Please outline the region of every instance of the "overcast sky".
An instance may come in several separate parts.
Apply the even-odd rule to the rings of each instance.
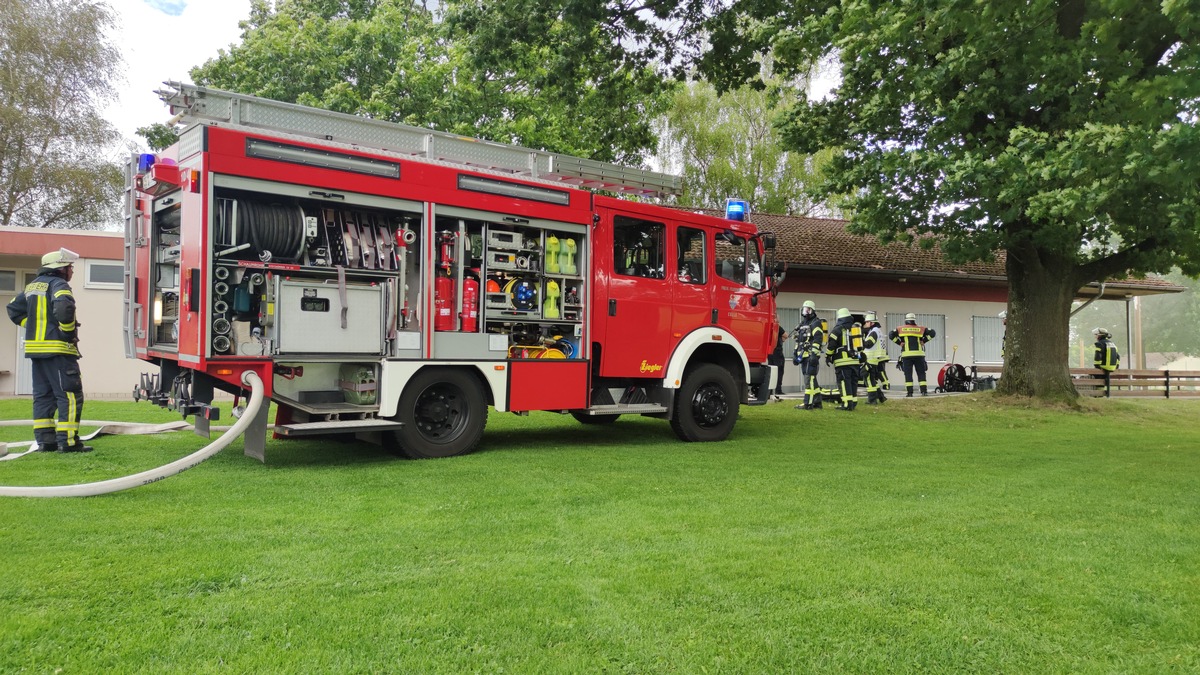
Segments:
[[[238,23],[249,16],[250,0],[108,0],[119,18],[111,41],[121,50],[125,63],[125,81],[118,84],[119,100],[108,109],[107,117],[123,136],[144,145],[134,132],[137,128],[156,122],[165,122],[169,117],[168,109],[153,92],[166,80],[191,81],[187,71],[218,54],[218,50],[238,41],[240,34]]]

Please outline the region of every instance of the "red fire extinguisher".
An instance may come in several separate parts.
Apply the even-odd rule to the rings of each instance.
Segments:
[[[462,311],[460,315],[461,321],[461,331],[466,332],[475,332],[477,328],[479,303],[480,282],[476,276],[468,276],[463,282]]]
[[[452,274],[454,258],[454,233],[447,231],[439,232],[439,263],[440,271],[435,281],[435,292],[434,331],[453,331],[455,327],[454,309],[456,284]]]

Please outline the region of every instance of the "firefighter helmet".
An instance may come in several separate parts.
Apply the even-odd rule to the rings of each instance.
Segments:
[[[42,256],[41,263],[42,268],[57,269],[68,267],[80,259],[78,254],[65,248],[60,248],[59,250],[48,253]]]
[[[997,316],[1003,320],[1006,320],[1007,314],[1006,310],[1002,310]]]
[[[909,313],[905,314],[905,320],[908,321],[916,321],[917,317],[915,313]]]
[[[840,319],[847,318],[851,316],[851,311],[847,308],[839,308],[836,314],[836,318],[840,320]]]
[[[1093,335],[1099,338],[1106,337],[1110,337],[1111,334],[1104,328],[1097,327],[1092,330]]]
[[[867,311],[864,318],[864,323],[871,322],[877,322],[877,317],[876,312],[872,311]]]

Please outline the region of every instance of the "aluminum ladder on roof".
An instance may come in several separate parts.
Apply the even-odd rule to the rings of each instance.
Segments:
[[[681,180],[677,176],[467,137],[449,133],[378,120],[167,80],[167,89],[154,92],[170,107],[174,122],[227,124],[282,132],[507,173],[517,176],[627,194],[654,196],[681,193]]]
[[[145,337],[144,333],[139,329],[142,306],[136,302],[135,287],[135,249],[143,244],[138,231],[140,213],[134,187],[134,178],[136,174],[138,157],[134,155],[127,160],[125,168],[125,185],[123,198],[124,234],[124,268],[123,277],[124,291],[123,324],[126,359],[137,359],[135,339]]]

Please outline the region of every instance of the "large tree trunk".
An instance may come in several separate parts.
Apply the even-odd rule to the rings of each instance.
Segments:
[[[1074,401],[1078,395],[1069,377],[1069,324],[1071,307],[1080,286],[1074,261],[1038,252],[1032,245],[1026,245],[1007,251],[1008,301],[1004,371],[997,388],[1000,394],[1037,397],[1041,399]]]

